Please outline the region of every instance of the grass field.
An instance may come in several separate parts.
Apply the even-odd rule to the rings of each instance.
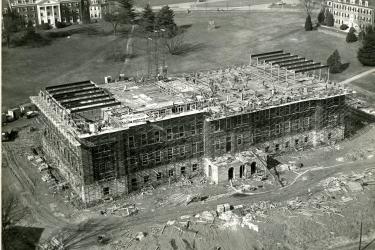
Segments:
[[[227,1],[229,0],[222,0],[224,1],[213,2],[209,3],[211,2],[204,3],[206,2],[202,2],[200,6],[203,7],[214,7],[223,8],[225,9],[227,7],[240,7],[244,6],[245,7],[253,5],[268,4],[274,3],[278,1],[276,0],[233,0]]]
[[[248,62],[250,48],[254,52],[268,51],[282,48],[288,51],[325,63],[327,58],[335,49],[339,50],[343,62],[350,62],[350,66],[344,73],[337,75],[332,75],[333,79],[339,81],[366,70],[356,59],[356,52],[360,43],[348,44],[343,40],[331,35],[318,32],[305,32],[303,27],[304,21],[304,15],[299,13],[222,13],[176,14],[176,22],[180,25],[191,25],[184,34],[184,39],[192,48],[190,52],[179,56],[167,56],[166,60],[170,73],[201,70],[221,67],[234,64],[240,64]],[[70,39],[66,38],[58,38],[49,46],[41,48],[4,48],[2,56],[3,62],[3,109],[27,100],[28,96],[37,94],[40,88],[47,85],[89,79],[102,83],[104,76],[110,75],[114,77],[118,75],[123,67],[123,62],[110,60],[107,57],[116,50],[125,50],[127,37],[114,37],[110,35],[88,35],[83,33],[72,35]],[[146,39],[135,36],[133,46],[135,56],[125,68],[125,72],[127,75],[146,72]],[[207,30],[208,20],[214,20],[217,28],[211,31]]]
[[[151,6],[156,6],[172,4],[183,3],[190,2],[194,2],[194,0],[135,0],[134,2],[136,6],[143,7],[148,3],[150,3]]]

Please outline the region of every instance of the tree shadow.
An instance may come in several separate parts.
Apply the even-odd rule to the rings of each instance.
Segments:
[[[4,250],[19,249],[36,249],[39,243],[42,234],[45,228],[31,227],[15,226],[10,229],[9,230],[6,235],[4,235],[4,231],[2,237]]]
[[[180,32],[184,33],[185,32],[190,28],[192,27],[192,24],[183,24],[185,25],[181,25],[177,28],[179,28]]]
[[[180,56],[181,55],[185,55],[188,53],[197,51],[202,49],[206,47],[207,46],[203,43],[197,43],[193,44],[189,43],[183,43],[169,51],[171,55],[176,55]]]
[[[117,229],[121,229],[118,223],[108,224],[106,225],[97,220],[91,219],[81,223],[73,230],[70,228],[63,229],[56,237],[62,244],[65,248],[63,249],[90,249],[90,247],[103,243],[98,242],[98,239],[103,236],[109,239],[104,243],[107,244],[111,240],[109,235],[113,230]]]

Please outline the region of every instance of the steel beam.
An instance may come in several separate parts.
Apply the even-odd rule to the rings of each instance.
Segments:
[[[97,88],[99,89],[95,89],[95,90],[82,93],[79,93],[73,96],[68,97],[62,96],[58,98],[55,97],[54,99],[57,101],[62,102],[67,101],[76,100],[80,98],[88,96],[95,95],[102,93],[106,93],[103,89]]]
[[[86,84],[81,84],[77,86],[70,86],[65,88],[61,88],[57,89],[48,90],[47,89],[48,93],[52,94],[52,95],[57,93],[60,92],[71,90],[79,89],[88,87],[95,86],[94,84],[90,83],[84,83]]]
[[[71,86],[76,86],[82,84],[91,83],[91,81],[89,80],[84,80],[86,81],[81,81],[72,83],[68,83],[56,85],[54,85],[48,86],[44,89],[48,91],[49,90],[57,89],[66,87]]]
[[[107,103],[104,103],[100,105],[97,105],[85,107],[79,108],[72,110],[71,109],[71,113],[83,112],[84,111],[96,109],[108,107],[119,105],[122,103],[120,102],[111,102]]]
[[[300,69],[308,67],[316,66],[317,65],[322,65],[319,63],[311,63],[303,65],[302,65],[291,67],[286,68],[289,70]]]
[[[290,61],[295,60],[298,58],[298,55],[292,55],[288,57],[284,59],[283,59],[273,62],[273,64],[278,64]]]
[[[81,103],[81,102],[93,100],[106,98],[107,97],[111,97],[106,93],[104,94],[102,94],[94,96],[84,97],[86,98],[81,98],[74,100],[62,102],[59,103],[65,107],[71,107],[72,105]]]
[[[276,54],[267,56],[258,57],[259,60],[263,60],[270,59],[277,57],[283,56],[290,55],[290,53],[278,53],[280,54]]]
[[[100,100],[93,101],[91,102],[81,103],[74,106],[68,107],[65,108],[70,109],[72,110],[75,109],[82,107],[98,104],[103,103],[103,104],[106,103],[116,101],[116,99],[112,97],[108,98],[103,98]]]
[[[297,70],[294,72],[298,73],[310,71],[324,68],[328,68],[328,66],[326,65],[322,65],[320,66],[319,66],[311,68]]]
[[[305,60],[303,61],[299,61],[292,63],[285,64],[281,64],[280,67],[287,67],[285,68],[292,66],[302,64],[309,62],[313,62],[313,60]]]
[[[273,51],[264,53],[260,53],[252,55],[250,56],[253,57],[257,57],[269,55],[273,54],[282,53],[283,51],[284,50],[279,50],[277,51]]]
[[[98,87],[94,86],[95,87],[84,88],[79,90],[69,91],[53,94],[52,97],[57,98],[55,97],[59,98],[65,96],[69,96],[73,97],[75,95],[73,94],[79,93],[86,92],[94,90],[99,89]]]
[[[266,62],[271,62],[276,61],[282,59],[288,58],[290,56],[288,55],[282,55],[284,56],[275,57],[277,58],[272,58],[264,60]]]
[[[319,63],[310,62],[306,63],[290,67],[287,67],[287,69],[292,70],[296,69],[300,69],[312,66],[319,65],[321,64]]]

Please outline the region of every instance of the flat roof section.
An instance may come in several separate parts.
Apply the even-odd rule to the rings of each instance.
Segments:
[[[131,82],[117,82],[103,85],[103,87],[112,93],[114,97],[124,105],[130,108],[134,111],[146,111],[150,109],[156,109],[175,104],[179,103],[183,103],[187,101],[182,93],[175,95],[171,95],[166,92],[161,90],[156,83],[142,85]]]

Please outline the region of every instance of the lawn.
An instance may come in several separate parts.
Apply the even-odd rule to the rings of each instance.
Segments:
[[[224,1],[212,2],[206,2],[208,3],[203,2],[200,4],[202,8],[203,7],[216,7],[220,8],[233,7],[241,7],[246,6],[244,7],[255,5],[265,4],[269,4],[277,2],[277,0],[222,0]]]
[[[318,32],[305,32],[303,27],[304,21],[304,15],[299,13],[276,13],[210,13],[176,14],[176,22],[180,25],[191,25],[184,34],[184,41],[191,45],[191,50],[186,54],[177,56],[167,55],[166,60],[170,73],[177,73],[210,69],[248,62],[250,48],[254,52],[269,51],[282,48],[287,51],[305,56],[325,63],[327,58],[335,49],[339,50],[343,62],[350,62],[350,66],[344,73],[331,76],[335,80],[342,80],[366,70],[356,59],[356,53],[359,43],[347,44],[344,40],[331,35]],[[41,48],[3,48],[3,108],[12,106],[27,100],[28,96],[37,94],[39,89],[47,85],[89,79],[102,83],[105,75],[117,77],[123,67],[127,75],[145,74],[147,70],[146,39],[138,37],[134,38],[133,49],[135,55],[124,68],[122,61],[108,60],[108,56],[115,51],[124,50],[126,43],[126,37],[114,37],[110,35],[99,35],[75,34],[69,38],[60,38],[56,40],[49,46]],[[208,32],[208,20],[214,20],[217,28]]]
[[[148,3],[150,3],[151,6],[156,6],[172,4],[183,3],[190,2],[194,2],[194,0],[135,0],[134,2],[136,6],[143,7]]]
[[[375,93],[375,73],[373,73],[368,75],[353,82],[352,84],[361,88],[367,91]],[[369,84],[370,83],[372,84]]]

